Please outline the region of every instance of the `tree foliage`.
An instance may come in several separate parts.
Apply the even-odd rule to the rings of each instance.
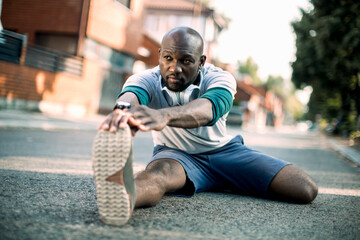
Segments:
[[[292,63],[293,72],[292,79],[296,87],[301,88],[307,85],[311,85],[313,89],[309,104],[309,118],[314,120],[316,114],[320,114],[327,119],[337,118],[341,120],[343,130],[348,131],[355,130],[356,126],[356,119],[360,114],[360,2],[352,0],[311,0],[314,8],[308,12],[302,10],[302,17],[300,21],[293,22],[292,25],[296,35],[296,61]]]
[[[243,75],[248,75],[250,76],[252,80],[252,84],[256,85],[260,85],[263,84],[259,77],[257,72],[258,70],[258,66],[251,57],[248,57],[245,63],[238,62],[238,72]]]
[[[275,77],[276,76],[269,75],[267,80],[265,84],[266,88],[283,97],[285,97],[284,85],[284,81],[283,77],[279,76]]]
[[[285,82],[283,77],[279,76],[275,76],[269,75],[267,80],[265,84],[267,90],[269,90],[276,94],[283,99],[284,103],[284,107],[287,113],[294,119],[298,120],[302,118],[304,113],[304,107],[302,103],[297,99],[295,95],[294,87],[292,84],[291,89],[289,89],[285,90]]]

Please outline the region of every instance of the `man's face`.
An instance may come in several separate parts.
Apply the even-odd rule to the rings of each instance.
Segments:
[[[176,36],[172,37],[171,36],[164,39],[162,43],[162,47],[160,50],[159,62],[161,74],[164,82],[168,89],[175,91],[182,91],[195,81],[199,73],[200,68],[205,64],[206,57],[201,55],[201,50],[199,50],[199,41],[192,37],[186,39],[184,38],[177,38]]]

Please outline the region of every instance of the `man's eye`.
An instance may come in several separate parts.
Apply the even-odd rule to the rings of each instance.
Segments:
[[[189,64],[192,63],[192,60],[188,59],[185,59],[184,62],[185,64]]]
[[[171,61],[173,59],[169,56],[164,56],[165,59],[169,61]]]

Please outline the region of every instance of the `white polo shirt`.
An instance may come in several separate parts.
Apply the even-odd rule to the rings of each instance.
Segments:
[[[228,112],[222,116],[211,126],[204,126],[196,128],[186,129],[166,126],[162,131],[152,131],[154,145],[164,145],[171,148],[179,149],[191,154],[207,152],[226,145],[232,138],[232,136],[228,135],[226,129],[226,119]],[[128,79],[124,85],[124,88],[129,87],[139,87],[147,93],[149,107],[155,109],[168,108],[169,104],[163,94],[162,89],[160,68],[158,66],[139,74],[135,74]],[[200,97],[208,90],[212,88],[223,88],[229,91],[233,98],[236,92],[236,82],[233,76],[229,73],[207,62],[202,69],[200,75],[201,77],[199,86],[200,90]]]

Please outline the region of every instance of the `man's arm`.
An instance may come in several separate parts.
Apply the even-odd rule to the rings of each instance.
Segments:
[[[134,129],[138,129],[143,131],[156,130],[160,131],[166,126],[185,128],[194,128],[206,125],[212,121],[213,115],[211,101],[205,98],[200,98],[182,106],[171,107],[162,109],[152,109],[144,105],[140,105],[136,95],[130,92],[125,92],[117,101],[129,102],[132,106],[129,111],[125,109],[123,110],[117,109],[108,115],[106,119],[99,127],[99,129],[108,130],[111,132],[115,132],[119,127],[124,128],[128,124]],[[133,135],[136,133],[133,130]]]
[[[211,122],[213,117],[212,108],[212,104],[210,100],[203,98],[199,98],[187,104],[180,106],[166,108],[155,110],[142,105],[140,105],[132,110],[133,116],[139,123],[149,130],[162,130],[166,126],[176,127],[183,128],[194,128],[206,125]]]

